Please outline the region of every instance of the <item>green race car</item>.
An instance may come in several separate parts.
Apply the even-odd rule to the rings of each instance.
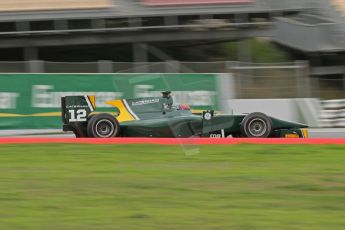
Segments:
[[[62,109],[63,131],[71,131],[78,137],[102,138],[123,137],[147,137],[166,138],[179,137],[183,138],[192,137],[209,137],[214,138],[237,137],[267,138],[271,137],[294,138],[304,138],[308,137],[307,125],[282,120],[268,116],[262,113],[257,112],[249,114],[229,115],[215,114],[214,111],[204,111],[200,114],[193,114],[189,106],[185,104],[174,105],[170,92],[163,92],[162,97],[157,97],[115,100],[106,103],[115,107],[113,113],[100,113],[95,110],[95,96],[67,96],[62,98]]]

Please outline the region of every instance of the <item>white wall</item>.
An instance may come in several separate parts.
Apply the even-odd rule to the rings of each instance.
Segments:
[[[225,113],[230,113],[237,114],[257,112],[262,112],[270,116],[285,120],[303,123],[313,127],[318,127],[318,107],[317,109],[318,99],[231,99],[227,101],[227,105],[224,110]]]

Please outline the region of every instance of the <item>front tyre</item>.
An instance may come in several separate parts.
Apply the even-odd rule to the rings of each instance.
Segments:
[[[119,123],[115,117],[109,114],[105,113],[100,113],[102,114],[97,114],[91,117],[91,118],[88,122],[87,128],[87,132],[89,137],[102,138],[109,138],[118,136],[120,132],[120,127]]]
[[[273,128],[272,127],[272,122],[270,118],[266,115],[262,113],[255,112],[255,113],[248,114],[243,120],[241,123],[241,133],[243,137],[260,138],[265,138],[269,137],[272,132]]]

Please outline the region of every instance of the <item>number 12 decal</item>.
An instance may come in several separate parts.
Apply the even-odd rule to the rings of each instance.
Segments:
[[[76,110],[70,110],[68,111],[70,115],[69,123],[70,122],[83,122],[87,121],[87,111],[84,109],[80,109]]]

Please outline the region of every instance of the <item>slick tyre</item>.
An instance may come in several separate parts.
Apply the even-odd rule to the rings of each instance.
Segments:
[[[73,132],[76,138],[87,138],[89,137],[87,131],[87,127],[81,126],[74,126],[73,128]],[[88,122],[94,115],[94,114],[90,114],[88,117]]]
[[[79,127],[78,128],[74,128],[73,132],[76,138],[84,138],[88,137],[87,133]]]
[[[109,114],[105,113],[100,113],[102,114],[97,114],[91,117],[89,121],[88,120],[87,131],[89,137],[100,138],[109,138],[118,136],[120,131],[120,127],[119,123],[115,117]]]
[[[255,112],[255,113],[248,114],[243,120],[241,123],[241,134],[243,137],[258,138],[265,138],[269,137],[272,132],[272,122],[270,118],[266,115],[262,113]]]

